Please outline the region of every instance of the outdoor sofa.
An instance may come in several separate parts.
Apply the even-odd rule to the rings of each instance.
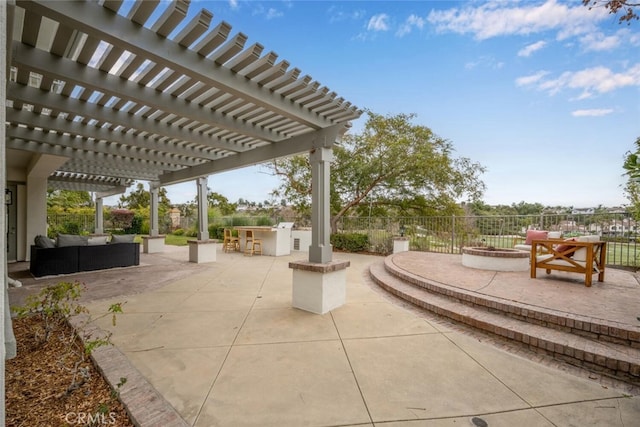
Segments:
[[[114,235],[109,242],[107,236],[92,237],[60,234],[56,242],[44,236],[36,236],[35,244],[31,246],[30,272],[35,277],[73,273],[139,265],[140,259],[140,244],[133,242],[134,235]]]

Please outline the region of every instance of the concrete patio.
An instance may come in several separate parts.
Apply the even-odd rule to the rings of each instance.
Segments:
[[[140,267],[65,276],[64,280],[79,280],[87,285],[84,301],[99,327],[113,332],[116,354],[122,354],[134,374],[123,388],[121,396],[141,425],[238,426],[438,426],[481,425],[471,419],[480,418],[490,426],[633,426],[640,420],[640,395],[636,388],[622,384],[612,384],[547,359],[495,345],[484,336],[398,303],[370,282],[367,267],[381,257],[336,253],[333,259],[350,260],[351,266],[347,271],[347,304],[323,316],[291,308],[291,274],[287,263],[305,258],[306,252],[284,257],[253,256],[222,252],[219,247],[216,263],[200,264],[188,263],[187,247],[167,247],[163,254],[142,254]],[[24,265],[14,264],[9,267],[10,275],[24,281],[24,287],[10,289],[11,304],[18,304],[27,294],[62,278],[32,279],[24,274]],[[147,386],[160,395],[153,404],[167,407],[157,413],[144,415],[145,402],[129,398],[129,391]],[[105,312],[112,302],[126,302],[114,328]],[[109,365],[108,359],[102,367],[108,377],[111,369],[125,369],[120,362]]]

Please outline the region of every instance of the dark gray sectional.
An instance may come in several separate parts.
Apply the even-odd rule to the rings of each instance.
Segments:
[[[70,246],[47,248],[43,248],[32,245],[31,249],[30,270],[34,277],[40,277],[50,275],[68,274],[72,273],[138,265],[140,261],[140,243],[110,243],[102,245],[78,246]]]

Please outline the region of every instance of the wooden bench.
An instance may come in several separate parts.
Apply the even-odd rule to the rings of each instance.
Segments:
[[[585,286],[590,287],[592,283],[593,272],[597,273],[599,282],[603,282],[605,274],[606,248],[606,242],[600,241],[564,241],[560,242],[554,238],[548,240],[533,240],[531,251],[531,278],[536,278],[536,272],[538,268],[545,269],[547,274],[554,270],[578,273],[584,275]],[[542,255],[538,255],[541,248],[547,253]]]

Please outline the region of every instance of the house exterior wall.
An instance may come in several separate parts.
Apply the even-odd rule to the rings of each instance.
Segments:
[[[24,242],[26,246],[33,241],[37,235],[46,235],[46,219],[47,215],[46,208],[47,182],[46,178],[30,176],[27,180],[26,209],[22,214],[18,211],[18,217],[22,216],[26,218],[26,230]],[[29,260],[29,253],[26,253],[24,259]]]
[[[15,203],[17,203],[17,240],[16,244],[17,248],[17,261],[23,261],[27,260],[27,255],[29,247],[26,237],[27,223],[27,187],[23,184],[19,184],[17,187],[17,194]]]

